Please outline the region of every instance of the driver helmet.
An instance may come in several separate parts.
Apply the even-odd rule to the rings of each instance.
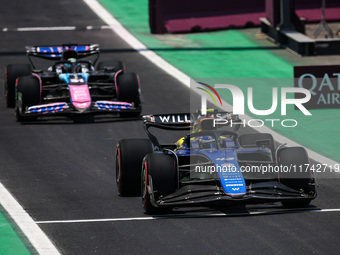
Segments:
[[[82,65],[79,63],[75,63],[74,66],[74,72],[77,73],[81,73],[82,71]]]
[[[73,64],[71,63],[64,63],[63,66],[63,72],[66,73],[72,73],[73,71]]]
[[[64,63],[63,68],[63,72],[68,73],[78,73],[82,72],[82,67],[80,63],[76,63],[76,59],[75,58],[72,58],[68,59],[69,62]]]
[[[210,143],[209,148],[214,148],[216,147],[215,143],[215,139],[214,139],[210,136],[203,136],[191,138],[189,134],[188,136],[180,138],[175,144],[177,149],[189,148],[191,143],[194,143],[200,141],[200,143]],[[214,118],[210,117],[202,117],[198,119],[197,119],[193,126],[193,133],[201,132],[204,131],[215,130],[216,128],[214,124]]]

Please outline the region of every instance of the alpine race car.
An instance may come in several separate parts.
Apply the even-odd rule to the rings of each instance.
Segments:
[[[169,212],[176,207],[205,206],[222,206],[232,204],[251,204],[281,202],[284,207],[305,207],[316,197],[315,179],[309,167],[309,158],[306,151],[303,147],[287,147],[282,144],[276,148],[272,134],[260,133],[238,135],[236,131],[240,120],[238,116],[227,112],[223,113],[212,112],[205,116],[198,114],[186,114],[152,115],[143,116],[143,124],[149,139],[123,139],[118,142],[116,153],[116,181],[119,194],[123,196],[141,195],[145,212],[149,214],[156,214]],[[183,137],[173,144],[160,144],[158,139],[150,132],[149,127],[175,131],[180,130],[191,130],[189,134]],[[232,130],[230,124],[234,126]]]
[[[19,121],[48,115],[65,114],[63,115],[78,114],[119,113],[121,117],[136,117],[142,112],[139,78],[135,73],[125,73],[125,68],[123,62],[119,61],[107,61],[99,62],[95,69],[100,51],[98,44],[86,45],[66,44],[58,46],[40,46],[26,47],[27,55],[31,64],[13,64],[7,65],[5,75],[5,88],[7,107],[15,107],[16,116]],[[32,60],[32,57],[53,61],[53,64],[48,67],[47,70],[37,70]]]

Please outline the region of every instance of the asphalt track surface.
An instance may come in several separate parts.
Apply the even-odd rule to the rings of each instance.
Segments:
[[[0,181],[12,194],[35,221],[95,220],[90,222],[38,223],[42,229],[54,243],[62,254],[264,254],[338,254],[340,249],[339,235],[340,223],[340,211],[314,213],[306,211],[295,212],[285,211],[280,204],[274,204],[218,209],[201,208],[176,210],[174,214],[164,219],[146,220],[148,216],[143,213],[140,198],[124,198],[118,196],[115,185],[114,164],[115,145],[119,138],[146,137],[139,119],[124,120],[117,118],[97,118],[93,121],[86,119],[75,122],[66,118],[44,119],[35,123],[21,124],[15,121],[13,109],[6,109],[2,90],[1,89],[0,110]],[[23,54],[25,45],[44,44],[59,44],[67,42],[92,43],[99,43],[102,49],[101,60],[120,59],[124,61],[128,71],[134,71],[140,75],[145,104],[143,113],[159,113],[186,112],[189,108],[189,90],[174,79],[155,67],[136,52],[131,50],[121,39],[110,30],[104,29],[85,30],[86,25],[98,27],[105,24],[80,0],[68,1],[4,1],[4,7],[0,11],[0,26],[10,28],[8,32],[1,32],[0,49],[0,72],[4,73],[5,64],[27,62],[26,56]],[[333,179],[319,179],[319,196],[308,209],[340,209],[340,179]],[[57,31],[17,32],[16,27],[45,27],[66,26],[77,26],[76,31]],[[95,221],[99,219],[123,219],[133,220],[119,221]],[[267,212],[261,216],[253,213]],[[221,217],[220,213],[226,213],[226,217]],[[212,214],[217,217],[203,217]],[[0,85],[4,87],[2,79]]]

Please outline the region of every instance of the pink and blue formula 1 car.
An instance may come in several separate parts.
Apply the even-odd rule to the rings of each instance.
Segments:
[[[37,116],[58,115],[94,114],[109,113],[119,113],[121,117],[136,117],[142,112],[139,78],[135,73],[125,73],[125,68],[123,62],[119,61],[107,61],[99,62],[95,68],[96,63],[99,57],[99,46],[95,44],[89,45],[66,44],[58,46],[40,46],[26,47],[27,54],[31,64],[11,64],[6,66],[5,81],[6,101],[8,107],[15,107],[16,116],[19,121],[35,119]],[[55,61],[45,70],[37,70],[31,58],[33,57]]]
[[[316,197],[315,181],[306,150],[301,147],[286,147],[282,145],[276,147],[273,138],[270,134],[258,133],[240,135],[228,126],[233,120],[234,126],[240,120],[237,115],[229,113],[209,113],[211,116],[199,116],[199,114],[175,114],[153,115],[144,116],[144,127],[149,139],[123,139],[117,144],[116,163],[116,178],[118,190],[121,196],[141,195],[144,209],[148,214],[156,214],[168,212],[177,207],[204,206],[225,206],[231,204],[249,204],[281,202],[285,207],[305,207]],[[173,144],[161,144],[156,136],[151,133],[149,128],[156,128],[174,131],[183,130],[191,130],[189,134],[183,137]]]

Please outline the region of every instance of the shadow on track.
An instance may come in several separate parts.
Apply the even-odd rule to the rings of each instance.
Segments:
[[[108,115],[104,116],[82,115],[78,116],[66,117],[57,117],[53,116],[49,117],[40,117],[36,120],[28,121],[24,121],[20,123],[23,125],[62,125],[83,124],[92,124],[109,123],[122,122],[137,121],[141,121],[143,117],[127,118],[123,118]]]
[[[157,219],[163,219],[186,218],[200,218],[223,217],[238,217],[261,216],[269,215],[288,214],[308,213],[313,212],[320,212],[323,210],[316,206],[311,205],[305,208],[300,208],[288,209],[274,204],[270,206],[260,206],[256,207],[248,208],[244,205],[239,205],[221,208],[222,207],[208,208],[198,208],[194,209],[182,208],[178,210],[174,210],[171,214],[161,215],[147,215]]]

